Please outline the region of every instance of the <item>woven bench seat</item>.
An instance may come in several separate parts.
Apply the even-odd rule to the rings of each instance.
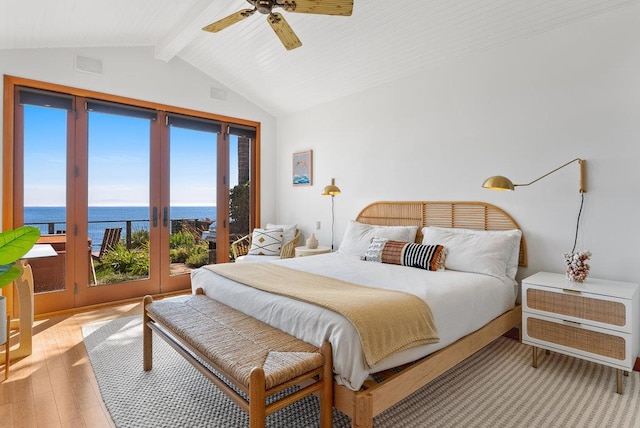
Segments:
[[[152,331],[156,332],[249,414],[251,428],[264,426],[266,416],[316,391],[320,397],[320,423],[322,427],[332,426],[332,370],[330,345],[326,343],[319,349],[282,331],[257,320],[204,295],[199,289],[196,295],[182,296],[154,302],[149,295],[144,300],[144,370],[152,369]],[[304,385],[300,389],[266,405],[266,398],[295,385]],[[225,379],[244,394],[237,392],[226,383]]]

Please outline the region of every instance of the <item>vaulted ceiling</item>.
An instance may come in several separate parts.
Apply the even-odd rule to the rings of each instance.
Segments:
[[[348,17],[291,13],[278,9],[302,41],[302,47],[289,51],[285,50],[263,15],[258,13],[218,33],[205,33],[201,28],[239,10],[252,7],[244,0],[112,0],[101,2],[81,0],[0,0],[0,49],[116,47],[121,46],[152,46],[156,59],[164,61],[180,58],[276,116],[298,111],[453,61],[459,58],[519,40],[618,8],[640,3],[634,0],[354,0],[353,15]]]

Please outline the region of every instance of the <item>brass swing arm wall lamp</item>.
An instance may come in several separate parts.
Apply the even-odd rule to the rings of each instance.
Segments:
[[[580,174],[579,191],[581,193],[586,193],[586,160],[578,158],[576,158],[543,175],[536,179],[526,184],[514,184],[509,178],[502,176],[493,176],[486,179],[482,185],[482,187],[494,190],[515,190],[515,187],[522,186],[528,186],[542,179],[567,166],[578,161]]]
[[[326,196],[333,196],[337,195],[341,193],[341,191],[335,184],[335,178],[331,178],[331,184],[326,186],[321,194],[321,195]]]
[[[340,195],[341,191],[335,184],[335,180],[333,177],[331,180],[331,184],[326,186],[321,194],[321,195],[326,196],[331,196],[331,251],[333,254],[334,248],[334,225],[335,221],[334,208],[334,199],[335,195]]]

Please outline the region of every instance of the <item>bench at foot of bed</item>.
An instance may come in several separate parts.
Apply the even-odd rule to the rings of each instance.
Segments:
[[[144,298],[143,326],[144,332],[143,359],[144,371],[152,370],[152,331],[156,332],[221,390],[249,414],[250,428],[265,427],[265,417],[315,392],[320,397],[320,427],[332,427],[332,398],[333,385],[331,347],[327,341],[318,348],[203,295],[200,288],[195,295],[172,298],[154,302],[150,295]],[[266,398],[295,385],[303,385],[298,389],[266,405]],[[225,380],[236,388],[231,388]]]

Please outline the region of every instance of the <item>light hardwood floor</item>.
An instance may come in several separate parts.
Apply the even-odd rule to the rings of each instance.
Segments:
[[[0,427],[32,427],[42,428],[71,427],[88,427],[92,428],[115,427],[102,401],[98,386],[82,340],[81,326],[88,323],[141,314],[141,303],[127,303],[78,313],[58,315],[36,320],[34,324],[33,354],[10,365],[10,376],[0,384]],[[4,371],[0,371],[1,379],[4,379]]]

